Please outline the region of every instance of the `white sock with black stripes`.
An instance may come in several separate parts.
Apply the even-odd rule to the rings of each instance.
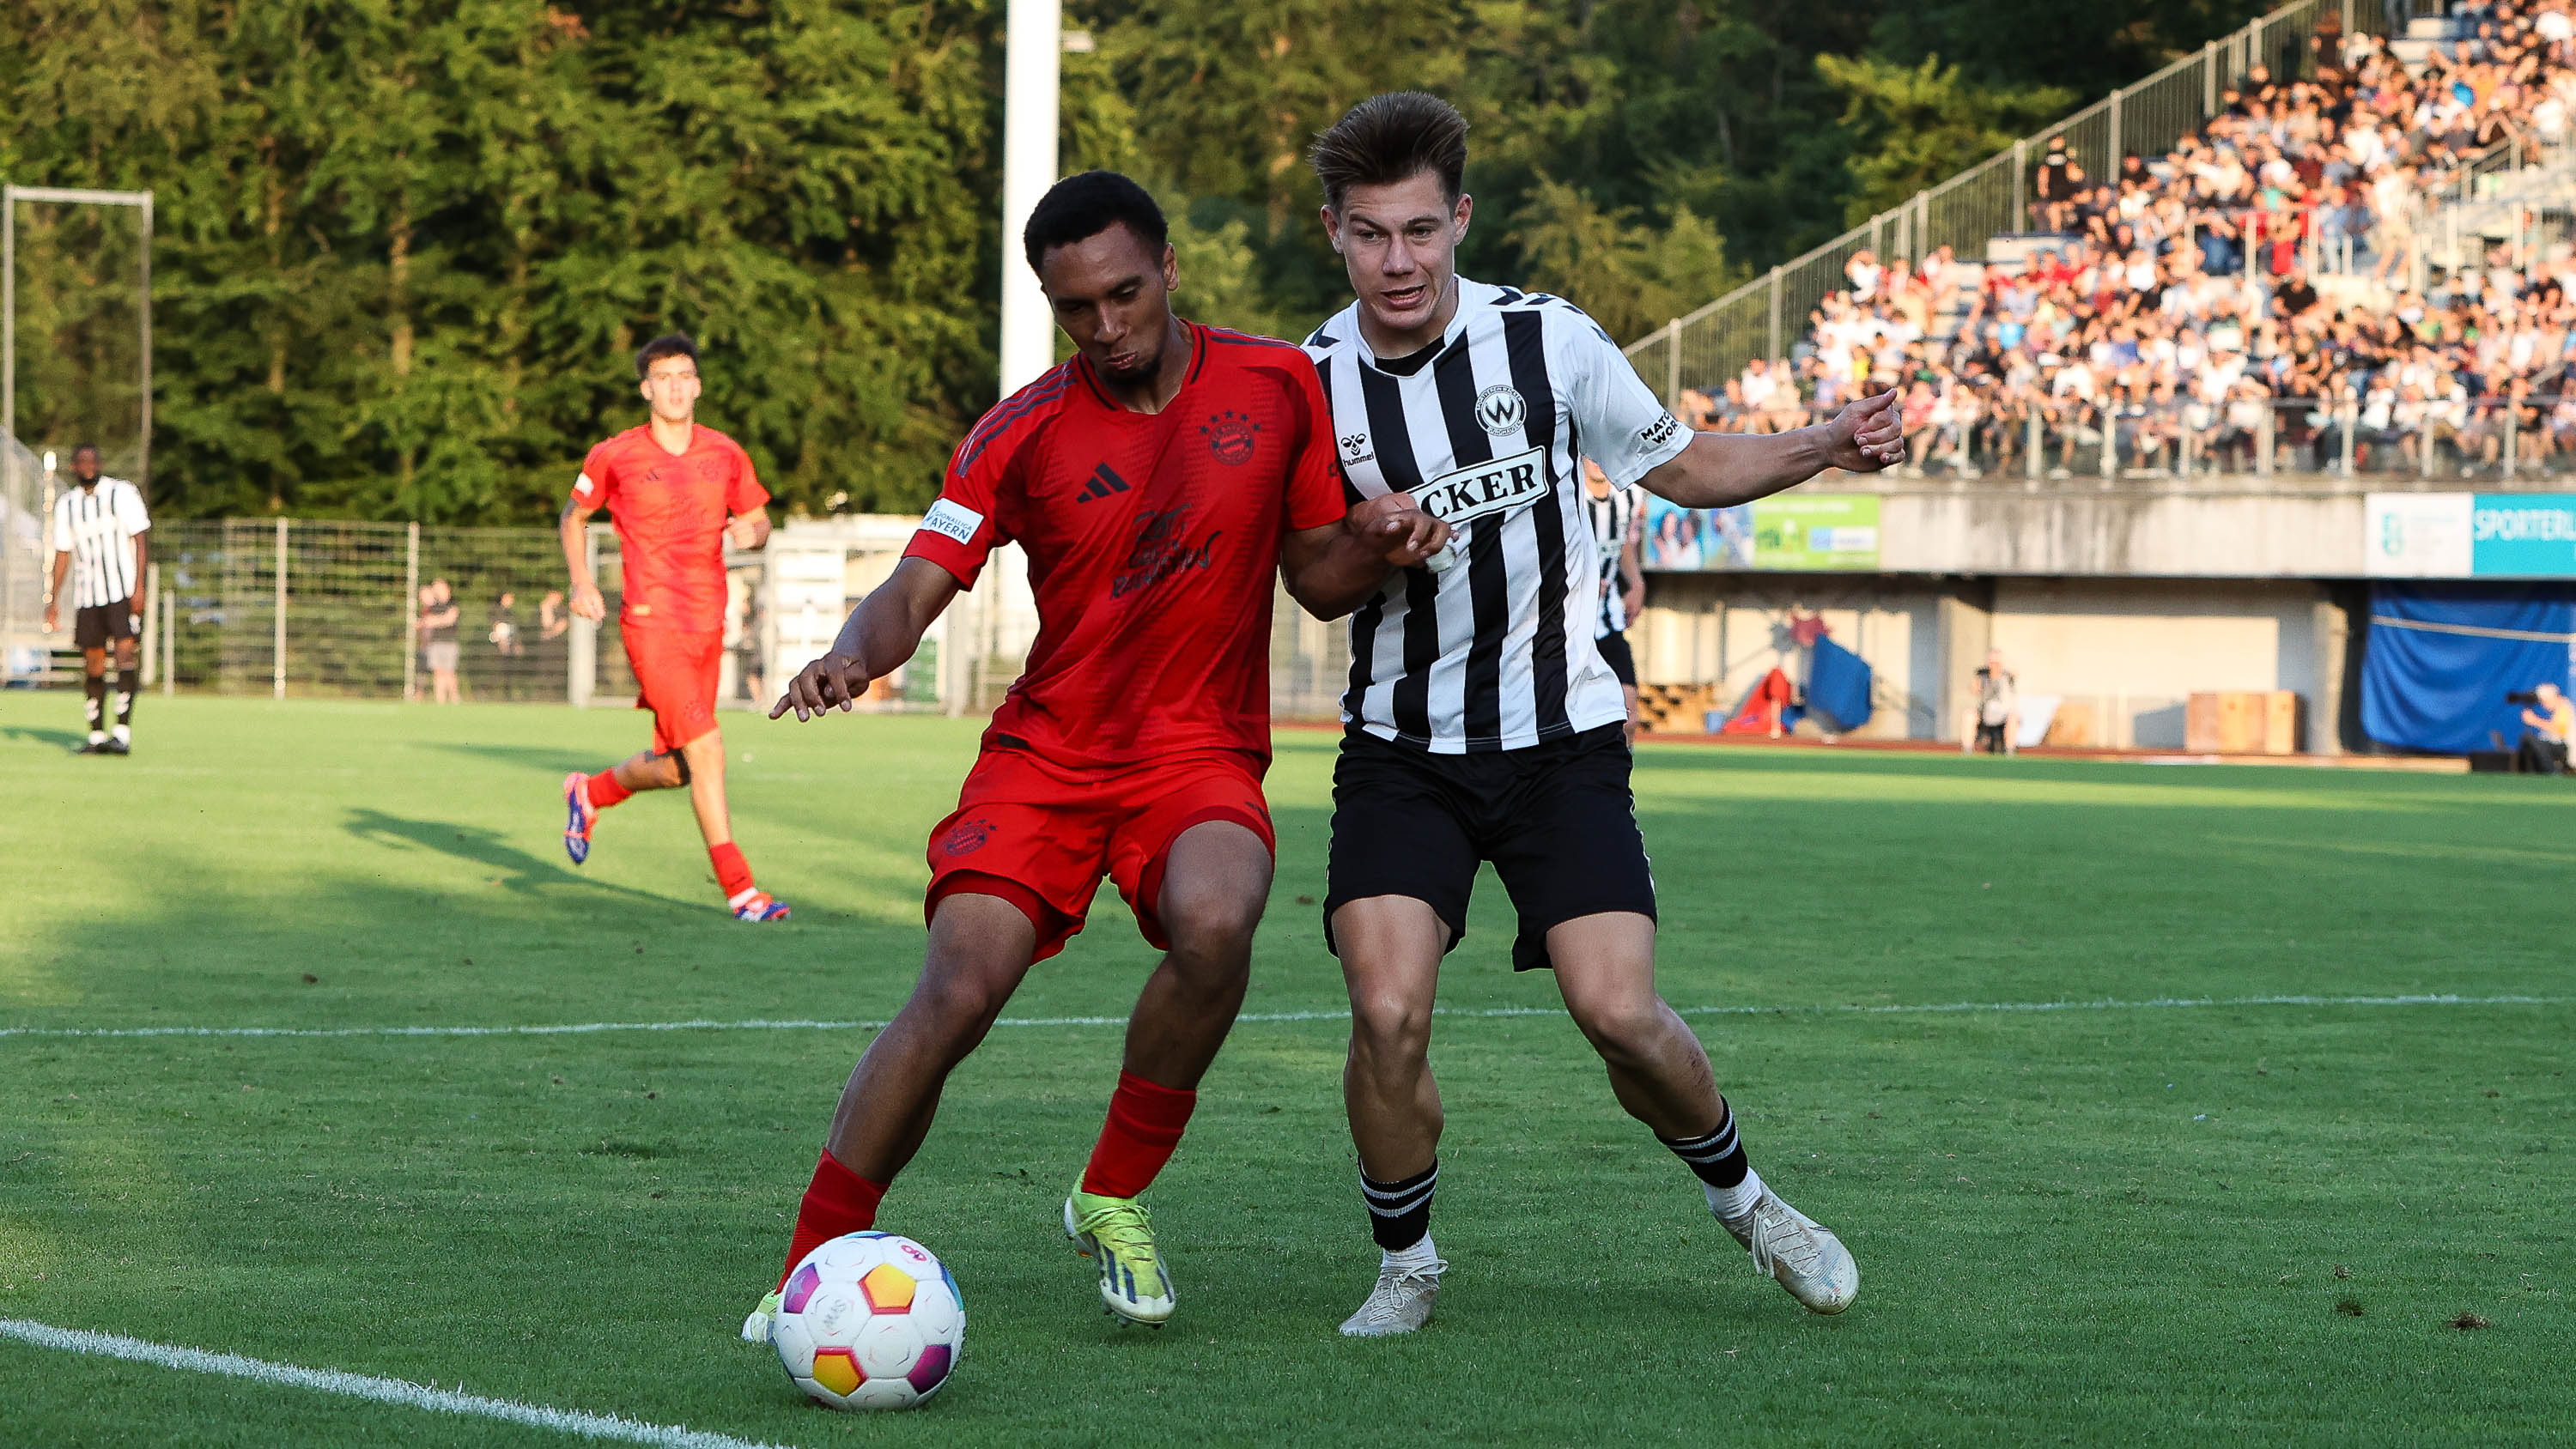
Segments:
[[[1751,1213],[1764,1188],[1751,1167],[1739,1139],[1731,1108],[1721,1099],[1718,1127],[1703,1135],[1687,1139],[1658,1138],[1701,1179],[1711,1211],[1723,1221],[1738,1222]]]
[[[1764,1183],[1748,1166],[1745,1178],[1733,1188],[1722,1188],[1712,1183],[1703,1183],[1704,1194],[1713,1214],[1723,1222],[1739,1223],[1752,1213],[1764,1190]]]

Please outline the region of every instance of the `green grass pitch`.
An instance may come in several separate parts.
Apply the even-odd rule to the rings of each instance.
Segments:
[[[787,1444],[1532,1443],[2565,1443],[2572,1389],[2576,845],[2563,781],[1663,746],[1643,752],[1639,806],[1664,895],[1663,991],[1696,1017],[1760,1171],[1855,1249],[1864,1292],[1847,1316],[1814,1320],[1747,1267],[1682,1168],[1615,1108],[1594,1060],[1561,1016],[1467,1014],[1553,1004],[1549,981],[1505,969],[1509,914],[1491,880],[1446,975],[1434,1052],[1450,1112],[1436,1234],[1454,1265],[1436,1323],[1412,1340],[1350,1344],[1333,1334],[1374,1271],[1338,1101],[1339,1021],[1246,1021],[1207,1081],[1190,1137],[1152,1195],[1183,1303],[1166,1332],[1117,1331],[1051,1219],[1093,1136],[1116,1066],[1114,1027],[1005,1026],[955,1078],[930,1146],[889,1197],[883,1221],[942,1252],[963,1283],[972,1327],[962,1371],[923,1414],[845,1417],[810,1408],[735,1324],[775,1272],[792,1208],[862,1030],[701,1030],[495,1037],[0,1037],[0,1315]],[[740,839],[795,921],[755,930],[724,917],[682,801],[645,797],[608,815],[586,870],[561,859],[557,779],[629,753],[645,730],[629,712],[147,698],[131,760],[70,758],[77,697],[8,693],[0,715],[0,1028],[307,1027],[884,1018],[903,999],[919,959],[920,842],[972,756],[972,722],[844,717],[811,727],[726,716]],[[559,1434],[0,1342],[0,1442],[16,1445],[562,1444]],[[1336,1011],[1341,989],[1317,934],[1332,736],[1284,732],[1272,783],[1283,854],[1248,1012]],[[1152,959],[1111,893],[1067,955],[1034,971],[1013,1017],[1122,1016]],[[2216,1000],[2040,1011],[1864,1012],[1839,1007]],[[2532,1002],[2238,1004],[2249,998],[2415,995]]]

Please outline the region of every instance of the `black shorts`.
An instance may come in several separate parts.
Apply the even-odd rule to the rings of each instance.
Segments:
[[[132,600],[128,597],[105,605],[78,608],[75,618],[75,647],[85,651],[106,648],[111,642],[137,637],[131,610]]]
[[[1632,651],[1622,631],[1600,635],[1596,640],[1596,649],[1622,685],[1632,689],[1638,685]]]
[[[1333,950],[1332,912],[1349,901],[1392,895],[1424,900],[1451,930],[1451,949],[1464,937],[1470,896],[1480,862],[1492,861],[1519,915],[1513,958],[1515,970],[1547,968],[1546,932],[1562,922],[1609,911],[1656,916],[1655,891],[1630,791],[1631,754],[1621,724],[1613,723],[1531,748],[1450,756],[1390,743],[1356,729],[1347,732],[1335,769],[1333,826],[1324,912],[1326,945]]]

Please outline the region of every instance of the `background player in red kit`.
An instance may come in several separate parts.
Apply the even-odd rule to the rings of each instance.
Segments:
[[[621,635],[638,687],[638,706],[654,712],[653,747],[599,774],[571,773],[564,782],[566,852],[577,866],[586,860],[597,815],[635,792],[686,786],[726,905],[742,921],[786,920],[790,908],[761,891],[733,839],[724,787],[724,753],[715,715],[727,591],[724,542],[757,550],[770,536],[766,494],[745,451],[727,435],[693,422],[701,386],[694,343],[674,333],[649,342],[636,356],[640,390],[650,409],[650,420],[592,448],[560,519],[561,540],[572,582],[570,612],[595,622],[605,617],[604,602],[588,567],[585,533],[590,516],[605,507],[619,535],[624,576]]]
[[[1077,932],[1101,876],[1116,882],[1149,942],[1166,951],[1134,1009],[1106,1124],[1064,1215],[1064,1231],[1097,1263],[1103,1304],[1128,1321],[1161,1324],[1175,1299],[1139,1196],[1170,1156],[1245,993],[1251,938],[1269,893],[1274,839],[1260,783],[1269,761],[1268,653],[1274,566],[1303,605],[1327,618],[1351,609],[1395,563],[1417,563],[1446,542],[1447,530],[1398,493],[1347,508],[1326,403],[1313,367],[1296,347],[1177,320],[1169,309],[1178,274],[1159,208],[1127,177],[1095,171],[1057,183],[1031,214],[1024,249],[1078,355],[992,409],[957,449],[941,492],[893,576],[856,609],[830,654],[801,672],[773,712],[808,717],[848,703],[914,652],[924,631],[1002,542],[1024,545],[1042,627],[1025,671],[995,715],[955,812],[931,833],[928,958],[913,996],[864,1054],[846,1088],[796,1223],[787,1269],[825,1240],[872,1226],[880,1196],[927,1134],[947,1072],[979,1042],[1027,971]],[[744,1337],[766,1339],[777,1293],[746,1320]]]

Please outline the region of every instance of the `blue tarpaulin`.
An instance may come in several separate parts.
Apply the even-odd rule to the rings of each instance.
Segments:
[[[2551,581],[2527,584],[2475,582],[2374,583],[2361,684],[2361,727],[2370,738],[2392,747],[2459,754],[2513,746],[2524,731],[2520,706],[2504,697],[2543,682],[2576,689],[2576,583]]]
[[[1872,668],[1855,653],[1821,635],[1814,641],[1806,701],[1809,708],[1830,717],[1844,733],[1859,729],[1872,716]]]

